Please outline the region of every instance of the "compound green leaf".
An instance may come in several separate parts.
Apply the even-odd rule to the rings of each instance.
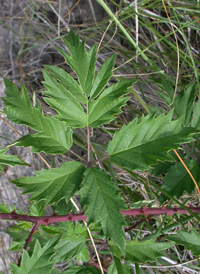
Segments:
[[[101,95],[100,94],[99,98],[94,101],[89,101],[88,107],[89,125],[92,127],[96,127],[102,124],[106,124],[115,119],[115,115],[121,113],[121,107],[124,106],[129,99],[129,97],[121,97],[125,94],[129,93],[128,87],[129,87],[133,84],[134,80],[128,80],[130,81],[123,82],[119,82],[105,89]]]
[[[59,113],[55,117],[55,118],[66,122],[68,126],[83,128],[87,126],[96,127],[110,122],[115,119],[115,115],[121,113],[121,107],[125,105],[129,97],[121,97],[129,92],[128,88],[137,80],[132,80],[119,82],[103,90],[108,82],[113,73],[114,62],[116,55],[111,56],[108,60],[105,61],[94,79],[96,56],[96,46],[92,47],[88,53],[86,50],[85,45],[85,41],[80,42],[79,37],[71,31],[64,41],[70,52],[70,56],[61,49],[58,49],[64,57],[66,61],[76,73],[78,77],[79,84],[63,70],[57,67],[49,66],[45,67],[53,74],[54,78],[46,71],[43,71],[45,81],[43,83],[47,89],[43,93],[49,98],[43,98],[47,103]],[[85,106],[85,110],[84,107],[78,101],[82,102]]]
[[[82,89],[83,95],[84,93],[87,97],[90,94],[94,77],[95,73],[96,54],[97,48],[96,44],[91,47],[89,52],[86,51],[85,46],[85,38],[81,43],[79,37],[72,31],[70,31],[66,39],[63,39],[65,44],[66,45],[70,52],[71,56],[69,56],[66,52],[61,49],[58,48],[59,52],[64,56],[66,62],[76,73],[78,77],[79,83]]]
[[[97,74],[93,83],[92,89],[90,93],[90,98],[91,100],[96,98],[100,93],[106,85],[108,82],[110,78],[113,74],[114,61],[116,57],[116,54],[115,54],[110,57],[110,58],[106,60],[100,68]]]
[[[81,163],[77,162],[64,162],[62,167],[57,168],[53,168],[49,170],[44,170],[35,172],[36,177],[22,177],[18,179],[12,181],[15,185],[19,187],[24,188],[23,194],[32,193],[30,200],[38,202],[45,199],[45,206],[51,205],[58,202],[64,198],[68,201],[74,194],[78,189],[82,179],[82,176],[85,170]]]
[[[181,231],[177,231],[177,233],[176,235],[172,235],[165,237],[168,239],[174,241],[178,244],[183,245],[187,250],[191,250],[193,256],[199,256],[200,254],[200,236],[198,232],[193,229],[189,232]]]
[[[55,116],[56,118],[66,122],[68,126],[75,127],[85,127],[87,124],[87,118],[86,113],[85,113],[83,108],[73,95],[52,77],[51,76],[47,71],[43,70],[44,79],[43,84],[48,89],[42,92],[49,97],[51,98],[44,98],[44,99],[50,106],[56,110],[59,114]]]
[[[21,160],[15,155],[6,155],[5,153],[7,152],[8,148],[2,148],[4,149],[0,149],[0,168],[2,164],[7,166],[12,165],[10,166],[20,165],[20,166],[24,165],[29,166],[29,164]],[[0,172],[4,172],[3,167],[2,169],[1,167]]]
[[[150,114],[145,117],[144,116],[139,124],[136,118],[130,123],[126,126],[123,126],[121,130],[114,135],[113,140],[109,143],[107,151],[111,155],[111,159],[117,164],[131,170],[137,169],[138,170],[144,171],[150,168],[150,166],[154,164],[158,161],[173,161],[173,158],[168,152],[173,149],[177,149],[179,145],[184,143],[188,143],[194,139],[190,135],[196,132],[196,130],[192,128],[184,128],[181,126],[182,122],[181,119],[171,121],[173,113],[172,110],[167,116],[163,114],[155,118],[153,114]]]
[[[121,214],[120,209],[125,208],[121,198],[119,197],[119,193],[118,189],[115,185],[111,180],[109,175],[106,174],[103,170],[96,168],[89,169],[89,167],[84,174],[84,176],[82,184],[83,186],[79,193],[81,196],[80,204],[81,202],[82,207],[86,205],[87,209],[85,213],[87,216],[87,221],[88,225],[93,222],[97,223],[100,221],[104,233],[106,237],[110,237],[121,249],[124,253],[125,243],[123,227],[125,224],[123,217]]]
[[[61,239],[60,243],[57,244],[55,248],[55,249],[59,251],[56,254],[54,258],[56,261],[63,262],[67,260],[70,260],[77,256],[85,246],[86,242],[86,238],[80,235],[74,235],[70,237],[65,237]]]
[[[52,257],[55,252],[53,248],[56,243],[60,237],[55,237],[50,240],[41,248],[40,244],[38,240],[36,240],[36,244],[35,244],[32,256],[30,257],[26,250],[23,251],[21,264],[19,268],[16,264],[10,264],[12,274],[35,274],[50,273],[51,270],[56,262],[55,260],[51,260]]]
[[[49,65],[45,65],[45,68],[50,71],[55,78],[57,80],[68,90],[76,97],[76,99],[80,101],[85,104],[87,103],[87,100],[85,96],[83,96],[81,87],[79,85],[76,80],[74,80],[72,76],[63,69],[58,67],[58,66]]]
[[[149,239],[151,240],[141,241],[135,241],[127,242],[125,249],[125,259],[118,247],[111,242],[109,243],[111,252],[113,253],[113,255],[120,259],[124,259],[133,263],[155,262],[158,257],[160,257],[164,256],[163,250],[164,250],[171,247],[176,243],[172,242],[161,242],[159,243],[155,242],[155,239]]]
[[[176,196],[179,199],[185,190],[189,194],[190,194],[194,191],[195,187],[195,185],[193,181],[185,168],[181,162],[178,162],[170,168],[168,173],[164,178],[163,180],[163,184],[161,188],[166,192],[172,196]],[[200,182],[200,167],[198,162],[194,160],[186,160],[185,163],[188,168],[192,174],[198,185]],[[168,199],[163,193],[160,197],[160,202],[162,203],[167,199]]]

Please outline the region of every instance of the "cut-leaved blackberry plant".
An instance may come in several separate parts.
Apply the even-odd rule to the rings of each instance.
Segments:
[[[9,208],[5,205],[0,205],[0,219],[17,220],[19,224],[8,230],[14,242],[11,249],[22,252],[20,260],[10,265],[12,274],[43,273],[129,273],[138,272],[141,264],[155,262],[164,255],[163,251],[173,249],[175,244],[181,244],[195,256],[200,256],[199,242],[200,236],[194,228],[189,232],[184,229],[170,236],[165,232],[173,231],[179,225],[184,223],[184,218],[174,225],[169,219],[172,214],[189,214],[189,218],[199,220],[200,209],[186,206],[178,200],[185,190],[190,194],[195,188],[193,180],[200,182],[200,169],[197,161],[189,158],[185,161],[186,166],[191,170],[194,178],[190,175],[183,164],[176,157],[175,151],[182,145],[194,142],[194,137],[198,136],[200,125],[200,101],[198,100],[195,108],[195,85],[191,84],[178,94],[174,101],[170,86],[166,89],[166,82],[156,80],[163,91],[160,95],[171,108],[171,112],[158,115],[153,112],[132,121],[113,134],[112,130],[106,129],[104,125],[108,124],[116,119],[116,115],[122,112],[121,108],[126,105],[131,88],[135,80],[119,81],[111,85],[107,85],[113,74],[115,55],[107,59],[95,75],[97,47],[93,44],[88,53],[85,48],[85,40],[81,41],[72,30],[63,41],[70,54],[58,48],[67,63],[77,76],[77,80],[65,71],[57,66],[46,65],[43,71],[44,101],[57,113],[53,116],[45,115],[39,103],[32,104],[24,84],[20,93],[15,84],[5,78],[6,96],[2,98],[5,106],[3,112],[11,122],[28,126],[35,132],[22,137],[9,146],[31,147],[33,153],[43,152],[47,155],[66,154],[75,141],[87,150],[87,159],[76,154],[77,160],[62,163],[60,167],[35,172],[33,177],[23,177],[10,182],[23,189],[23,194],[30,194],[30,214],[23,214]],[[125,171],[144,185],[146,183],[137,171],[149,173],[149,184],[144,186],[155,194],[157,207],[153,202],[145,201],[125,184],[119,189],[120,178],[117,173],[117,168]],[[144,215],[138,221],[139,227],[151,218],[162,214],[166,216],[157,229],[152,227],[151,234],[143,238],[134,233],[133,217]],[[4,165],[28,165],[16,156],[5,154],[9,147],[0,150],[0,163]],[[111,139],[107,147],[97,143],[90,137],[97,127],[108,133]],[[98,255],[101,251],[110,256],[111,260],[107,269],[102,265]],[[78,139],[75,133],[79,129],[85,129],[85,139]],[[167,200],[176,201],[176,207],[166,208],[163,204]],[[155,177],[167,173],[161,185]],[[63,270],[56,264],[68,262],[67,269]],[[52,208],[53,216],[46,216],[46,207]],[[33,206],[38,216],[31,215]],[[26,230],[21,224],[27,221]],[[167,219],[172,227],[166,225]]]

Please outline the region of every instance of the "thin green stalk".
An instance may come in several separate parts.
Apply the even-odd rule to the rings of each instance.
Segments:
[[[139,265],[138,263],[135,263],[135,266],[136,274],[140,274],[140,270]]]
[[[55,168],[55,155],[52,155],[52,168]]]
[[[138,238],[142,229],[142,228],[144,224],[144,223],[143,221],[140,225],[138,230],[135,236],[135,240],[134,238],[135,241],[139,239]]]
[[[121,263],[119,259],[115,256],[113,255],[114,260],[116,268],[117,268],[117,273],[124,274],[123,268]]]

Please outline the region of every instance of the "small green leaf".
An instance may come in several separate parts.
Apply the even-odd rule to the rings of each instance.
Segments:
[[[80,235],[72,235],[74,236],[62,238],[60,242],[60,243],[57,244],[55,248],[58,252],[56,254],[54,258],[56,261],[63,262],[67,260],[70,260],[77,256],[85,246],[86,240],[86,238]]]
[[[185,168],[181,162],[178,162],[170,168],[168,174],[164,177],[163,184],[161,188],[165,191],[172,196],[176,196],[179,199],[185,190],[189,194],[190,194],[194,191],[195,187],[195,185],[193,181]],[[192,174],[198,185],[200,182],[200,167],[198,162],[194,160],[186,160],[185,163],[188,168]],[[167,198],[163,193],[160,197],[160,202],[163,203]]]
[[[131,170],[137,169],[138,170],[144,171],[150,168],[150,166],[154,164],[158,161],[173,161],[173,158],[168,152],[173,149],[177,149],[179,145],[184,143],[188,143],[194,139],[190,135],[196,132],[196,130],[192,128],[184,128],[181,126],[182,122],[181,119],[171,121],[173,113],[172,111],[166,116],[163,114],[155,118],[153,114],[150,114],[145,117],[143,117],[141,122],[137,124],[137,119],[135,119],[130,123],[126,126],[123,126],[121,130],[114,135],[113,140],[109,143],[107,151],[111,156],[111,160],[112,160],[119,165]]]
[[[78,254],[76,257],[78,262],[88,262],[90,259],[89,254],[90,256],[90,254],[87,248],[85,247],[87,246],[83,247],[83,248]]]
[[[58,119],[66,122],[68,126],[75,127],[85,127],[87,124],[87,117],[82,106],[81,105],[72,94],[54,79],[47,71],[43,70],[44,79],[43,84],[48,89],[42,92],[49,97],[51,98],[44,98],[44,99],[50,106],[56,110],[59,114],[55,116]]]
[[[59,230],[59,226],[49,225],[45,226],[40,226],[38,229],[41,236],[41,237],[45,239],[45,240],[51,238],[52,236],[56,236],[62,234],[63,232],[60,228]]]
[[[35,130],[38,130],[40,122],[39,115],[40,117],[40,112],[37,108],[32,108],[30,101],[30,98],[24,84],[22,85],[21,90],[21,94],[19,91],[15,84],[14,84],[10,81],[8,79],[4,78],[4,82],[7,90],[5,92],[7,96],[2,98],[3,101],[5,106],[7,107],[3,109],[3,110],[9,120],[15,123],[20,124],[26,125],[30,127]]]
[[[107,84],[110,78],[113,74],[114,61],[116,57],[116,54],[115,54],[110,57],[110,58],[106,60],[100,68],[97,74],[93,83],[92,89],[90,93],[90,100],[95,99],[100,93]]]
[[[34,130],[39,132],[30,134],[23,137],[16,141],[13,145],[23,146],[27,147],[32,145],[32,151],[37,153],[43,151],[47,154],[64,154],[71,148],[72,144],[72,129],[67,126],[64,122],[60,122],[55,119],[48,116],[44,116],[41,107],[38,103],[38,108],[33,108],[31,105],[29,96],[26,88],[22,84],[21,95],[15,84],[12,84],[9,80],[5,79],[7,91],[6,90],[7,97],[2,98],[6,107],[4,111],[7,115],[8,119],[15,123],[20,124],[26,125],[32,128]]]
[[[58,203],[57,203],[51,206],[53,211],[56,213],[54,214],[61,215],[66,215],[70,213],[71,211],[71,214],[75,214],[76,213],[76,209],[75,208],[71,202],[71,201],[66,202],[65,199],[60,200]]]
[[[28,237],[30,233],[29,231],[24,229],[20,227],[14,228],[12,227],[7,230],[6,233],[10,235],[11,238],[12,236],[13,241],[10,247],[9,246],[9,251],[16,251],[14,250],[22,251],[26,242],[26,240]]]
[[[21,160],[15,155],[6,155],[5,153],[7,152],[8,148],[2,148],[4,149],[0,149],[0,166],[3,165],[9,166],[9,165],[13,166],[17,165],[24,166],[30,166],[29,164]],[[4,172],[3,167],[1,170],[0,168],[0,172]]]
[[[55,237],[50,240],[41,248],[40,244],[37,239],[35,244],[32,256],[30,258],[26,250],[23,250],[22,259],[20,267],[19,267],[15,264],[11,263],[10,265],[12,274],[33,274],[44,273],[49,274],[53,267],[56,262],[51,260],[52,257],[55,252],[53,249],[54,246],[60,237]]]
[[[127,242],[125,249],[125,258],[124,257],[118,247],[111,242],[109,243],[111,252],[118,258],[120,259],[126,259],[124,260],[129,261],[132,263],[140,263],[151,262],[155,262],[158,257],[160,257],[164,256],[163,250],[164,250],[171,247],[176,243],[172,242],[161,242],[159,243],[155,242],[155,238],[150,240],[142,241],[135,241]]]
[[[87,221],[88,225],[93,222],[98,223],[100,220],[102,227],[103,231],[106,237],[110,237],[113,241],[117,243],[124,253],[125,241],[125,237],[123,229],[123,225],[125,225],[124,219],[121,214],[120,210],[121,208],[125,209],[124,205],[119,195],[119,190],[111,180],[109,175],[106,174],[103,170],[96,168],[87,169],[84,175],[82,184],[83,186],[79,193],[82,196],[80,201],[83,208],[87,204],[87,209],[85,213],[87,216]]]
[[[81,87],[79,85],[76,80],[74,80],[72,76],[63,69],[58,67],[58,66],[49,65],[45,65],[45,68],[51,72],[55,78],[57,80],[68,90],[76,97],[76,99],[80,101],[85,104],[87,103],[87,100],[85,96],[83,96]]]
[[[71,222],[63,222],[59,223],[59,229],[63,231],[64,231],[64,235],[70,238],[71,236],[75,235],[75,231],[74,224]]]
[[[124,95],[128,93],[129,93],[128,87],[129,87],[133,84],[134,80],[128,80],[130,81],[123,82],[119,82],[105,89],[99,97],[94,101],[89,101],[88,107],[89,125],[92,127],[96,127],[110,122],[115,119],[115,115],[121,113],[121,107],[124,106],[129,99],[129,97],[121,97]]]
[[[72,140],[72,129],[67,126],[64,122],[62,122],[50,117],[51,116],[46,116],[44,119],[44,116],[41,120],[43,128],[43,131],[36,133],[26,135],[18,140],[14,143],[13,144],[17,146],[32,147],[32,152],[37,153],[43,151],[47,154],[65,154],[71,147],[73,143]]]
[[[79,223],[77,223],[75,227],[75,234],[81,235],[85,237],[87,237],[88,236],[87,229],[86,227]]]
[[[165,237],[168,239],[174,241],[178,244],[182,245],[187,249],[192,251],[193,256],[199,256],[200,254],[200,236],[198,232],[193,229],[189,232],[181,231],[177,231],[177,233],[176,235],[172,235]]]
[[[162,91],[163,92],[156,90],[156,92],[164,101],[165,99],[165,101],[167,105],[171,105],[173,101],[174,95],[174,88],[172,84],[169,80],[168,78],[167,80],[165,79],[153,77],[151,77],[153,80]]]
[[[61,49],[58,48],[59,52],[64,56],[66,62],[76,73],[78,77],[79,83],[82,89],[83,95],[84,93],[87,97],[90,94],[93,82],[93,79],[95,74],[96,56],[97,46],[96,44],[91,47],[89,52],[86,51],[85,46],[85,38],[81,43],[78,36],[72,31],[70,31],[66,39],[63,39],[65,44],[69,50],[71,55],[70,57],[66,52]]]
[[[10,213],[10,211],[7,205],[5,204],[0,204],[0,213]]]
[[[43,201],[41,201],[37,203],[31,203],[29,207],[29,212],[31,216],[44,216],[44,214],[46,211],[44,210],[45,204],[45,202]]]
[[[80,162],[65,162],[62,167],[57,168],[53,168],[49,170],[44,170],[35,172],[36,177],[22,177],[18,179],[10,181],[14,184],[19,187],[24,188],[23,194],[32,193],[30,200],[38,202],[45,199],[45,206],[51,205],[58,202],[64,198],[68,201],[74,194],[78,189],[81,182],[83,173],[85,169]]]

